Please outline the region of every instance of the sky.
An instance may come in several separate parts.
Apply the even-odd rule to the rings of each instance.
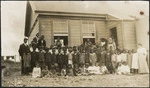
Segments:
[[[18,52],[19,46],[22,42],[23,43],[24,34],[25,20],[26,5],[26,1],[1,1],[1,54],[4,55],[18,55]]]
[[[19,45],[23,43],[24,33],[25,23],[26,5],[26,1],[1,1],[1,51],[2,55],[18,55],[18,53]],[[107,9],[110,14],[115,14],[119,16],[124,16],[121,14],[128,15],[139,16],[139,12],[142,11],[146,12],[145,13],[145,16],[149,16],[149,3],[147,2],[135,2],[123,4],[121,4],[125,2],[115,3],[114,1],[106,4],[109,9],[107,8],[105,8],[105,10]],[[99,5],[103,3],[101,2],[96,3],[92,2],[88,2],[82,1],[84,5],[83,7],[88,8],[85,10],[93,12],[93,9],[100,9],[94,5],[100,6]],[[56,10],[56,9],[60,10],[61,9],[65,9],[63,8],[58,7],[56,3],[55,4],[56,8],[50,8]],[[76,7],[74,8],[73,6],[69,8],[73,8],[78,10],[76,11],[79,11],[80,9],[80,8],[78,9]],[[64,3],[64,5],[60,4],[62,5],[60,6],[65,6],[65,8],[68,8]],[[79,3],[77,3],[73,5],[76,6],[75,5],[79,6]],[[104,5],[107,2],[103,2]],[[131,9],[129,10],[130,9],[126,9],[130,7]],[[41,5],[41,2],[38,4]],[[68,2],[66,3],[71,3],[69,2]],[[58,3],[60,3],[59,1]],[[51,4],[53,4],[52,2]],[[49,7],[48,9],[50,9]],[[72,12],[72,9],[71,10]],[[132,13],[131,11],[132,10]]]

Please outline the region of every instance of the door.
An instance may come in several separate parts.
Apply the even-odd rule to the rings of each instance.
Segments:
[[[117,44],[115,45],[118,46],[118,41],[117,34],[117,30],[115,26],[114,28],[110,29],[111,37],[115,40],[113,41]]]

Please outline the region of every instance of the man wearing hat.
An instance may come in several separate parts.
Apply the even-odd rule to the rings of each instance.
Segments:
[[[27,42],[28,38],[26,36],[24,39],[24,43],[20,45],[19,50],[18,49],[19,54],[21,57],[21,75],[24,75],[25,74],[24,70],[25,72],[24,68],[23,63],[24,65],[23,55],[28,53],[29,49],[30,50],[28,45]]]

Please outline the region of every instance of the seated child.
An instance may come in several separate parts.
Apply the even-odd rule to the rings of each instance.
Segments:
[[[109,74],[109,72],[107,68],[103,62],[102,65],[100,67],[102,74]]]
[[[88,75],[90,73],[88,71],[89,63],[85,63],[84,73],[85,72],[83,75]]]
[[[73,71],[75,76],[82,75],[79,73],[81,73],[77,64],[74,64],[74,68]]]
[[[130,69],[128,65],[127,66],[127,62],[122,62],[124,63],[119,63],[118,65],[117,74],[126,74],[124,75],[130,74]]]
[[[84,64],[80,64],[79,69],[81,71],[79,71],[82,76],[85,72],[84,68]]]
[[[61,70],[61,76],[66,76],[66,65],[63,65],[63,68]]]
[[[41,76],[41,68],[40,68],[38,63],[37,62],[36,67],[33,68],[32,77],[35,78],[40,78]]]
[[[102,74],[100,70],[100,66],[99,68],[98,63],[96,63],[96,66],[89,66],[88,69],[89,74]]]
[[[115,72],[115,70],[114,70],[111,62],[110,62],[107,67],[108,71],[112,74],[116,73]]]
[[[48,66],[44,66],[46,67],[42,70],[42,77],[47,77],[49,74]]]
[[[70,64],[68,64],[67,75],[68,76],[74,76],[73,69],[72,70],[72,65]]]

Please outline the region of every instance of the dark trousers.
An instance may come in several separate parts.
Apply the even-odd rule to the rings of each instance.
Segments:
[[[23,57],[21,57],[22,61],[21,59],[21,75],[24,75],[25,73],[24,68],[23,64],[24,66],[24,62]]]

